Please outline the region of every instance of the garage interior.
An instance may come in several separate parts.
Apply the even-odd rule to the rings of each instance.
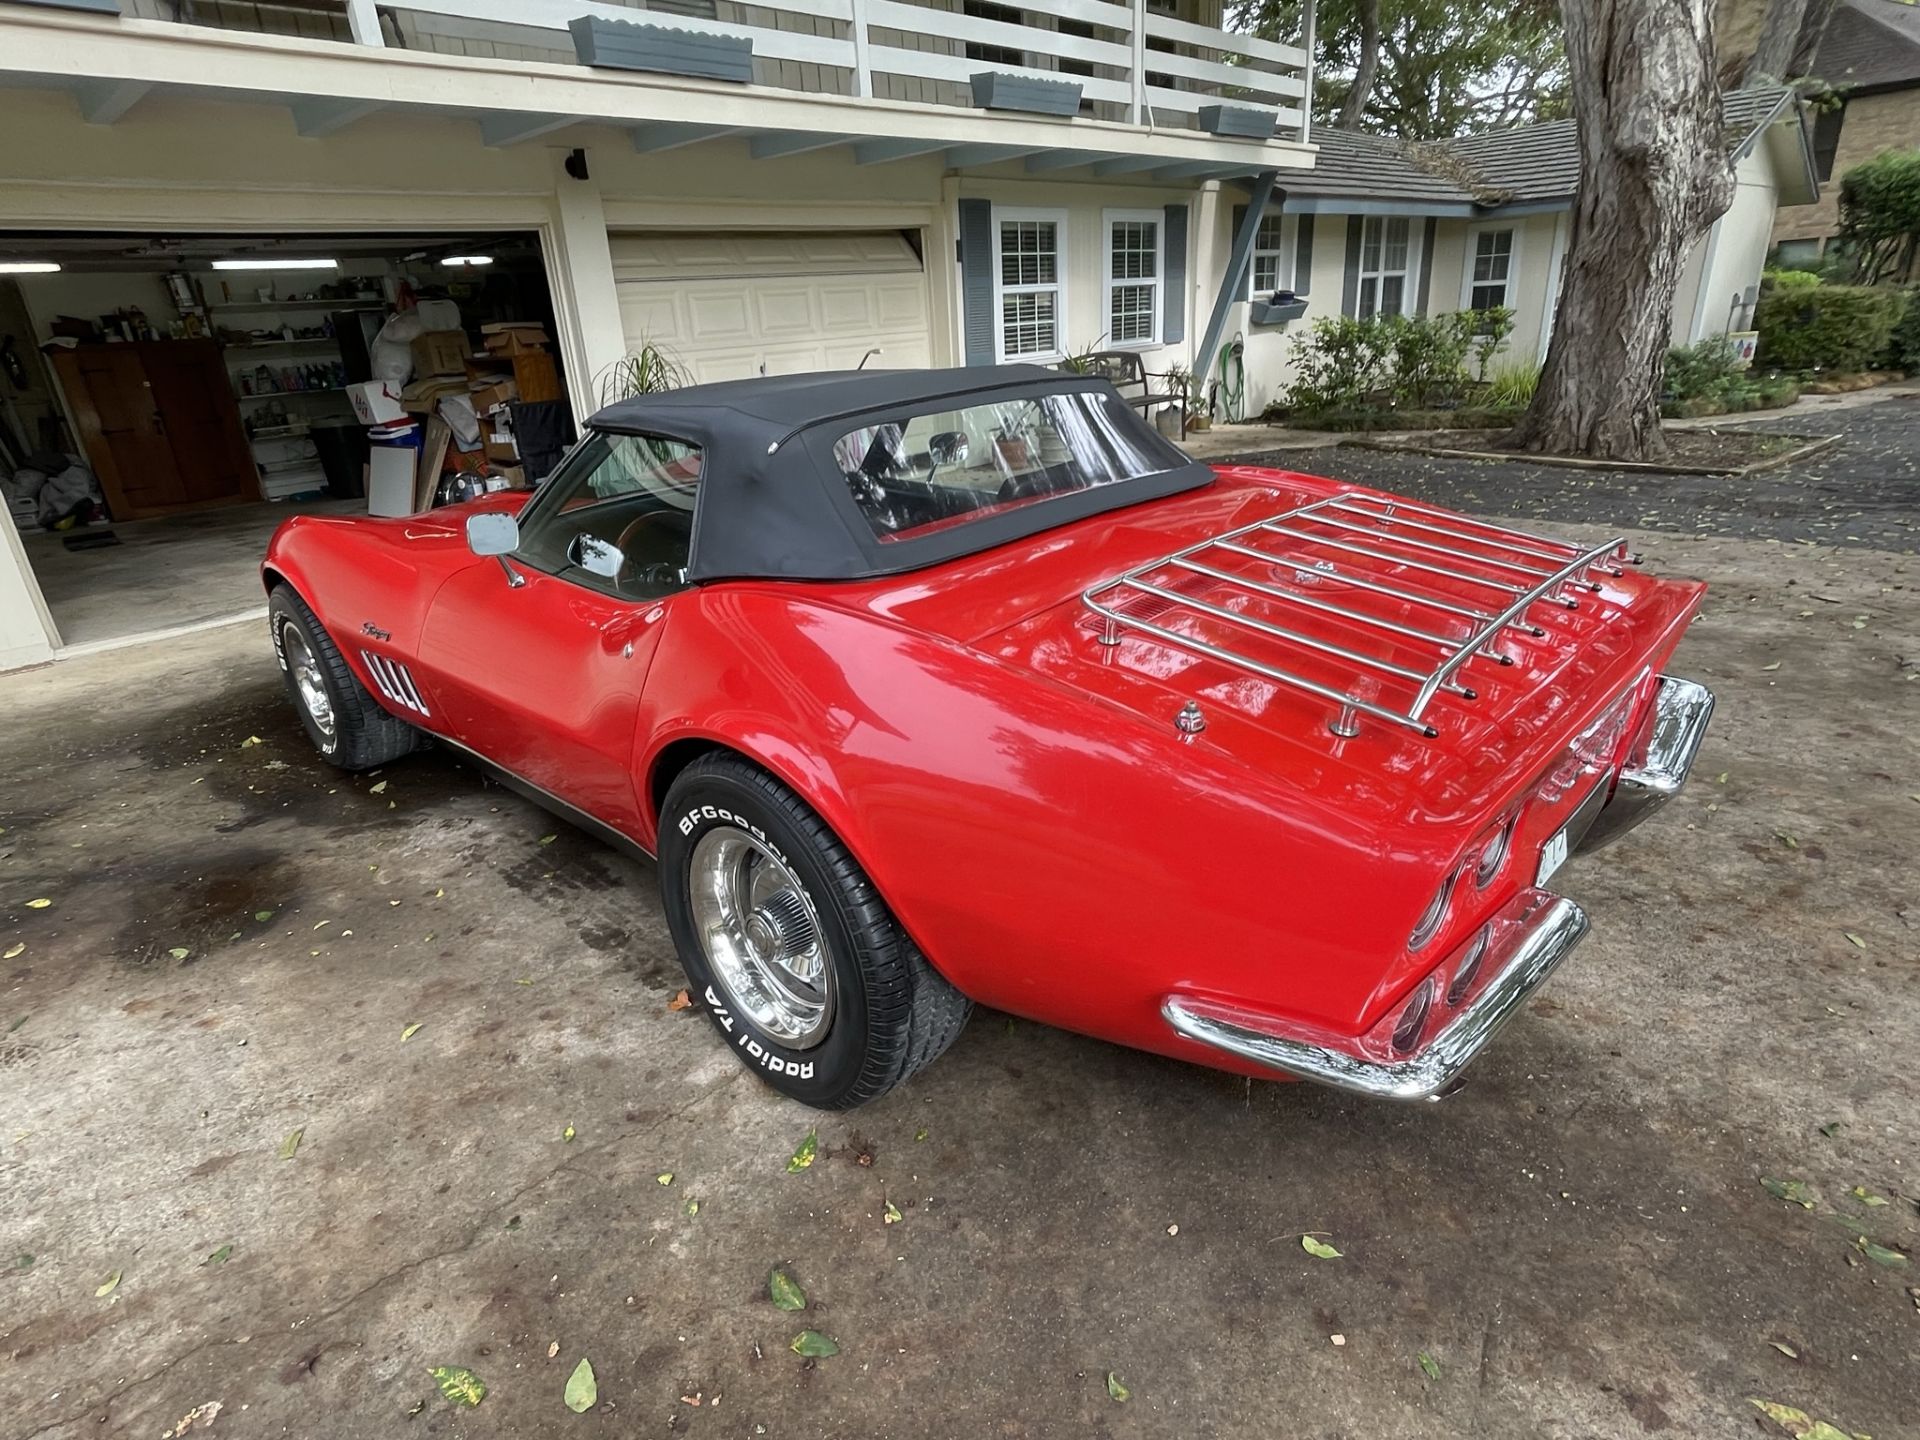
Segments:
[[[66,651],[239,615],[261,604],[256,567],[272,529],[291,513],[407,513],[481,492],[535,482],[572,435],[573,417],[555,344],[553,300],[535,233],[158,235],[42,232],[0,235],[0,488]]]

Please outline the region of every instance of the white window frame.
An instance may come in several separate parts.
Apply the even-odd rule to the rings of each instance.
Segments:
[[[1418,314],[1418,281],[1422,262],[1421,247],[1424,225],[1423,217],[1407,215],[1367,215],[1362,217],[1362,235],[1354,305],[1354,316],[1362,315],[1361,293],[1369,280],[1375,281],[1375,316],[1380,315],[1379,296],[1384,279],[1399,276],[1403,282],[1401,316]],[[1404,221],[1407,226],[1407,243],[1405,269],[1367,270],[1366,265],[1366,227],[1378,223],[1381,227],[1381,252],[1385,255],[1387,227],[1395,221]]]
[[[1522,226],[1514,221],[1480,223],[1469,226],[1466,231],[1462,281],[1459,309],[1472,310],[1472,298],[1476,283],[1474,275],[1479,237],[1483,234],[1497,233],[1504,230],[1511,234],[1507,273],[1502,304],[1511,311],[1518,311],[1517,298],[1522,240]]]
[[[1263,298],[1274,290],[1258,287],[1255,282],[1260,257],[1269,255],[1275,258],[1276,289],[1292,289],[1295,282],[1298,240],[1298,215],[1283,214],[1263,216],[1259,225],[1264,226],[1268,220],[1276,221],[1280,228],[1278,248],[1260,247],[1258,228],[1249,255],[1246,280],[1246,298],[1250,300]]]
[[[996,359],[1001,363],[1056,363],[1066,356],[1068,342],[1068,283],[1069,256],[1068,212],[1062,208],[1004,207],[996,205],[991,208],[993,287],[993,317]],[[1050,284],[1005,285],[1002,258],[1002,229],[1005,222],[1029,222],[1052,223],[1055,228],[1055,279]],[[1012,355],[1007,354],[1004,298],[1009,294],[1049,292],[1054,294],[1056,348],[1050,352],[1025,352]]]
[[[1101,317],[1106,336],[1102,347],[1117,350],[1146,350],[1158,348],[1162,342],[1166,276],[1166,227],[1164,210],[1156,209],[1107,209],[1102,211],[1101,235],[1103,284]],[[1113,233],[1115,224],[1144,223],[1154,225],[1155,273],[1150,283],[1139,278],[1116,277],[1113,272]],[[1149,284],[1152,290],[1151,333],[1148,338],[1123,341],[1112,335],[1113,299],[1115,288]]]

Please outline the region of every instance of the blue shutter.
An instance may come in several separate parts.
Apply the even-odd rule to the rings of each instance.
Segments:
[[[1431,259],[1435,245],[1437,229],[1437,218],[1429,216],[1425,221],[1422,245],[1419,259],[1420,273],[1417,289],[1417,307],[1415,313],[1425,317],[1429,312],[1430,279],[1432,271]]]
[[[967,366],[996,364],[993,265],[993,230],[990,200],[965,198],[958,200],[964,357]]]
[[[1310,213],[1300,215],[1297,220],[1296,255],[1293,286],[1296,296],[1310,295],[1311,288],[1315,216]]]
[[[1357,315],[1359,281],[1364,220],[1360,215],[1348,216],[1341,313],[1349,318]]]
[[[1166,205],[1162,248],[1164,274],[1162,298],[1163,308],[1162,343],[1173,344],[1184,341],[1185,327],[1189,206],[1182,203]]]

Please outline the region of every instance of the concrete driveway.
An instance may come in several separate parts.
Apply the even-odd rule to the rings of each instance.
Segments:
[[[1849,414],[1858,437],[1811,474],[1709,485],[1321,451],[1313,465],[1473,507],[1629,527],[1651,566],[1715,586],[1676,668],[1715,687],[1722,703],[1693,788],[1634,838],[1570,868],[1566,887],[1596,918],[1593,938],[1483,1057],[1469,1090],[1443,1106],[1395,1109],[1302,1086],[1249,1083],[982,1012],[950,1054],[906,1089],[853,1115],[816,1115],[773,1096],[723,1052],[698,1011],[669,1008],[681,982],[649,875],[435,752],[364,778],[329,771],[303,741],[256,626],[51,667],[0,682],[0,1440],[136,1435],[908,1437],[1273,1436],[1359,1439],[1755,1434],[1757,1396],[1882,1439],[1918,1433],[1920,1272],[1877,1262],[1920,1247],[1920,1001],[1913,857],[1920,852],[1920,609],[1915,603],[1920,403]],[[478,1409],[456,1409],[435,1392],[431,1366],[467,1366],[488,1388]],[[583,1356],[597,1371],[599,1408],[571,1415],[562,1388]],[[766,1299],[775,1265],[806,1291],[805,1314]],[[809,1361],[788,1348],[803,1327],[831,1336],[840,1353]],[[818,1160],[791,1174],[787,1158],[817,1126]],[[1774,1197],[1761,1182],[1803,1182],[1810,1209]],[[1307,1255],[1301,1233],[1324,1235],[1342,1258]]]

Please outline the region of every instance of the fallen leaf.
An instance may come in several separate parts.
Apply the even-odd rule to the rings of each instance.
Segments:
[[[929,1130],[922,1128],[915,1131],[914,1139],[916,1143],[924,1142],[929,1137]]]
[[[895,1204],[888,1200],[883,1213],[883,1223],[888,1225],[899,1223],[904,1217]]]
[[[689,1199],[685,1207],[686,1213],[689,1217],[695,1217],[699,1214],[700,1203],[698,1199]]]
[[[404,1043],[412,1038],[423,1026],[423,1022],[413,1022],[404,1027],[401,1036],[401,1042]]]
[[[1762,1177],[1761,1183],[1766,1190],[1777,1198],[1798,1205],[1807,1210],[1812,1210],[1816,1203],[1810,1187],[1806,1182],[1797,1180],[1785,1181]]]
[[[186,1414],[168,1431],[163,1432],[162,1440],[177,1440],[186,1435],[197,1425],[210,1426],[224,1407],[223,1402],[215,1400],[201,1404]]]
[[[478,1406],[487,1394],[487,1387],[478,1375],[464,1367],[431,1367],[430,1372],[442,1394],[449,1402],[470,1407]]]
[[[574,1140],[576,1136],[576,1132],[575,1127],[570,1124],[562,1131],[562,1136],[563,1142],[570,1142]]]
[[[776,1268],[769,1273],[769,1296],[777,1309],[790,1312],[803,1310],[806,1306],[806,1298],[803,1291],[783,1270]]]
[[[1890,1202],[1884,1197],[1868,1191],[1862,1186],[1855,1185],[1849,1192],[1854,1198],[1871,1207],[1887,1206]]]
[[[550,834],[540,837],[538,843],[543,846],[550,845],[557,839],[557,834]]]
[[[31,1253],[21,1252],[15,1256],[15,1267],[21,1269],[32,1268],[35,1258]]]
[[[290,1132],[283,1141],[279,1149],[279,1158],[286,1160],[294,1157],[301,1143],[304,1132],[304,1126]]]
[[[1798,840],[1791,834],[1781,831],[1774,831],[1775,837],[1783,843],[1788,849],[1799,849]]]
[[[276,912],[270,909],[264,909],[255,912],[254,917],[257,922],[261,923],[265,923],[271,920]]]
[[[1761,667],[1764,672],[1771,672],[1779,670],[1782,662],[1777,661]]]
[[[263,743],[260,737],[251,735],[241,742],[240,748],[247,748],[259,745]]]
[[[21,1028],[29,1019],[31,1015],[22,1015],[13,1022],[8,1028],[6,1033],[10,1035]]]
[[[1731,772],[1722,771],[1716,778],[1716,784],[1725,785]]]
[[[1836,1121],[1819,1126],[1819,1133],[1829,1138],[1836,1136],[1842,1128],[1842,1122]]]
[[[1130,1391],[1121,1381],[1116,1373],[1109,1371],[1106,1376],[1106,1389],[1109,1396],[1114,1401],[1124,1403],[1130,1398]]]
[[[824,1358],[839,1354],[839,1347],[835,1341],[814,1330],[804,1330],[794,1338],[790,1348],[797,1354],[811,1358]]]
[[[1441,1377],[1441,1368],[1435,1359],[1427,1352],[1421,1351],[1417,1357],[1419,1367],[1430,1381],[1438,1381]]]
[[[95,1293],[96,1298],[108,1296],[117,1288],[121,1281],[122,1271],[115,1270],[96,1288]]]
[[[1751,1402],[1796,1440],[1865,1440],[1865,1437],[1854,1437],[1824,1421],[1811,1419],[1804,1411],[1749,1396]]]
[[[1302,1248],[1308,1253],[1318,1258],[1324,1259],[1341,1258],[1342,1253],[1333,1246],[1310,1235],[1302,1235],[1301,1240]]]
[[[190,949],[186,947],[171,947],[168,953],[171,957],[177,960],[182,960],[189,957],[191,953]]]
[[[510,1217],[505,1223],[505,1228],[509,1231],[516,1231],[520,1229],[522,1225],[522,1217],[516,1214]]]
[[[687,990],[683,988],[676,993],[669,1003],[667,1008],[671,1012],[677,1012],[690,1007],[692,1002]]]
[[[811,1129],[787,1162],[787,1173],[795,1173],[808,1168],[813,1164],[817,1154],[818,1146],[817,1131]]]
[[[1856,1245],[1862,1253],[1877,1264],[1887,1268],[1905,1268],[1909,1263],[1909,1257],[1903,1252],[1877,1243],[1862,1236],[1856,1238]]]
[[[225,1263],[230,1257],[233,1251],[233,1247],[231,1243],[219,1247],[208,1256],[201,1264],[205,1265]]]
[[[369,794],[378,795],[384,793],[387,788],[389,782],[383,780],[369,787]]]
[[[437,888],[433,899],[443,898],[445,894],[444,888]]]
[[[557,1357],[560,1347],[558,1341],[554,1341],[549,1344],[547,1351],[547,1355],[549,1359]]]
[[[1342,1333],[1335,1333],[1330,1336],[1330,1343],[1336,1347],[1344,1347],[1346,1343],[1346,1336]]]
[[[662,1172],[656,1176],[656,1182],[663,1187],[672,1185],[674,1177],[673,1172]]]
[[[1852,932],[1843,932],[1846,939],[1854,946],[1859,949],[1864,951],[1867,947],[1866,943],[1863,938]]]
[[[1771,1346],[1788,1358],[1798,1360],[1799,1352],[1792,1346],[1786,1343],[1778,1341],[1770,1341]]]
[[[598,1402],[596,1376],[588,1359],[582,1358],[567,1381],[564,1392],[564,1401],[568,1409],[577,1414],[591,1409]]]
[[[36,898],[26,902],[27,908],[38,909],[48,908],[53,902],[48,898]]]
[[[5,951],[1,958],[10,960],[24,953],[27,948],[25,942],[17,942]]]

